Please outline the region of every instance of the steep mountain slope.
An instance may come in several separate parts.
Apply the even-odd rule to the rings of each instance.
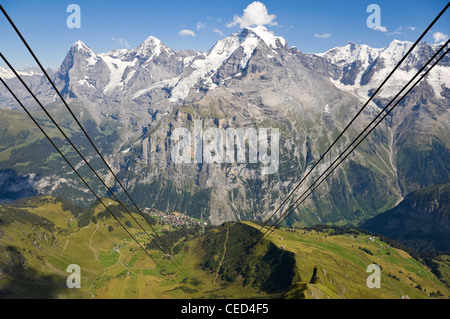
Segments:
[[[0,171],[2,175],[1,185],[0,200],[7,201],[36,194],[53,194],[67,199],[80,198],[88,206],[93,199],[84,185],[70,168],[25,113],[8,110],[1,110],[4,135],[0,139],[1,143],[0,150]],[[42,112],[34,112],[34,116],[65,155],[90,182],[93,188],[100,192],[105,192],[100,187],[100,183],[84,163],[80,163],[81,159]],[[51,104],[46,107],[56,117],[66,133],[103,176],[107,169],[101,165],[100,159],[93,159],[93,150],[74,123],[66,112],[62,112],[58,105]],[[81,120],[92,138],[96,140],[98,146],[108,153],[112,151],[111,141],[116,141],[120,132],[116,129],[112,130],[107,121],[102,122],[108,130],[101,132],[86,109],[78,103],[71,104],[73,110]],[[104,180],[109,181],[106,175]]]
[[[410,194],[396,207],[361,224],[361,228],[390,237],[418,252],[431,251],[446,252],[450,252],[450,183],[430,187],[416,191]]]
[[[260,27],[247,28],[220,41],[208,52],[182,51],[176,52],[165,46],[160,40],[150,37],[136,49],[97,54],[81,41],[73,45],[60,68],[51,75],[96,138],[109,162],[140,205],[166,210],[176,210],[220,224],[226,221],[261,219],[276,208],[301,179],[304,174],[319,158],[366,100],[368,96],[408,49],[412,43],[393,41],[385,50],[352,44],[317,55],[304,53],[289,47],[285,40]],[[448,157],[450,151],[449,124],[449,59],[445,58],[439,68],[430,75],[367,140],[335,174],[288,222],[292,224],[311,225],[323,222],[343,223],[364,219],[391,208],[410,192],[420,188],[448,181],[450,173]],[[176,164],[171,156],[174,149],[173,133],[176,128],[188,129],[192,134],[195,121],[202,121],[202,128],[239,129],[278,129],[280,134],[279,164],[275,174],[265,175],[260,172],[268,163],[251,164],[246,154],[246,163],[211,164],[207,163]],[[327,159],[318,166],[319,173],[369,121],[407,79],[437,50],[437,46],[422,43],[380,95],[365,111]],[[50,171],[39,170],[38,182],[51,177],[52,188],[36,188],[39,193],[63,195],[80,204],[88,204],[82,189],[74,190]],[[34,173],[32,167],[17,167],[16,163],[23,163],[24,153],[14,149],[15,145],[11,142],[4,151],[12,154],[0,167],[14,170],[27,177]],[[38,75],[32,75],[32,81],[41,98],[48,103],[54,102],[55,95]],[[60,104],[52,103],[52,110],[71,130],[78,131],[63,112]],[[11,107],[10,97],[0,88],[1,106]],[[49,151],[42,151],[42,158],[50,157]],[[17,80],[9,79],[12,85],[17,89]],[[320,174],[315,172],[307,183]]]

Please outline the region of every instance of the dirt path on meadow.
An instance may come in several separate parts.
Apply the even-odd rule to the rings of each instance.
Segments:
[[[215,283],[219,276],[219,271],[222,265],[225,258],[227,248],[227,244],[229,236],[229,226],[227,229],[226,237],[224,245],[224,250],[223,255],[216,272],[216,276],[214,280],[214,284]]]

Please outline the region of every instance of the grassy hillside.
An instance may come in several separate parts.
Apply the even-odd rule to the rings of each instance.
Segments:
[[[161,269],[148,257],[119,225],[115,220],[107,215],[103,206],[99,205],[92,207],[90,212],[79,213],[52,196],[18,203],[13,206],[0,206],[0,297],[5,298],[23,297],[28,298],[175,298],[233,297],[240,298],[260,295],[257,289],[250,287],[243,289],[240,283],[222,286],[222,281],[215,282],[215,274],[209,274],[202,270],[200,264],[204,254],[202,238],[190,238],[184,242],[181,251],[177,254],[177,258],[189,272],[190,277],[186,278],[160,251],[148,250],[151,255],[165,269],[164,276]],[[129,230],[143,246],[150,243],[149,238],[126,213],[119,209],[117,203],[111,200],[105,200],[106,204],[111,207],[113,212],[121,211],[122,216],[121,221],[130,225]],[[65,270],[69,264],[77,264],[81,267],[82,281],[82,289],[67,289],[65,282],[69,274]],[[88,214],[92,217],[87,225],[80,227],[78,222]],[[161,236],[166,226],[154,225]],[[139,215],[134,215],[141,225],[145,225],[143,218]],[[148,225],[145,229],[150,232]]]
[[[267,240],[254,247],[255,240],[261,236],[257,225],[252,223],[227,224],[171,241],[173,252],[190,276],[184,276],[163,253],[152,249],[147,250],[165,270],[165,273],[154,263],[105,211],[98,203],[87,212],[54,197],[37,197],[17,202],[11,206],[0,206],[0,298],[26,297],[31,298],[400,298],[406,295],[411,298],[441,298],[450,296],[450,291],[424,266],[403,251],[389,247],[378,239],[370,240],[368,234],[352,238],[347,234],[332,236],[330,231],[278,230]],[[121,212],[121,219],[128,229],[143,246],[151,247],[150,240],[129,216],[113,201],[108,199],[104,201],[115,212]],[[366,287],[367,265],[378,263],[382,268],[381,289],[370,289]],[[69,264],[78,264],[81,268],[81,289],[67,289],[66,282],[68,275],[66,269]],[[167,225],[154,224],[154,227],[162,237],[169,230]],[[143,226],[144,222],[140,215],[134,216]],[[89,215],[88,222],[78,223]]]
[[[274,244],[294,253],[296,257],[297,266],[307,288],[305,292],[306,298],[340,298],[365,299],[382,298],[397,299],[406,296],[410,298],[429,298],[428,294],[439,291],[449,298],[450,290],[432,274],[428,268],[413,258],[405,251],[390,247],[388,244],[368,235],[357,234],[356,238],[348,234],[333,236],[333,231],[297,230],[296,231],[279,229],[270,237]],[[365,283],[370,274],[366,272],[368,266],[375,263],[381,266],[381,289],[369,289]],[[315,284],[310,284],[307,280],[313,277],[314,270],[317,266],[317,279]]]

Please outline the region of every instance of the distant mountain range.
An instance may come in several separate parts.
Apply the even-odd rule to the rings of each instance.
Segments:
[[[411,46],[410,42],[394,41],[386,48],[376,49],[363,45],[349,44],[321,54],[305,54],[270,32],[264,26],[246,29],[217,42],[208,52],[174,51],[155,38],[150,37],[136,49],[97,54],[81,41],[76,42],[70,49],[60,68],[51,72],[51,76],[88,130],[93,135],[112,166],[141,205],[183,212],[207,219],[216,224],[232,220],[261,219],[276,208],[326,149]],[[450,181],[450,136],[449,132],[450,58],[446,57],[350,158],[312,197],[290,220],[290,224],[309,225],[325,222],[345,222],[362,220],[392,208],[413,190]],[[203,127],[234,128],[278,128],[280,132],[280,165],[278,173],[270,176],[261,176],[258,164],[175,164],[171,159],[171,134],[176,127],[191,128],[194,120],[203,120]],[[5,125],[0,150],[0,170],[14,170],[20,177],[33,175],[32,186],[40,194],[59,195],[85,206],[90,202],[80,182],[56,159],[50,147],[37,148],[38,143],[46,145],[20,115],[10,111],[2,111],[8,122],[23,121],[19,129]],[[421,42],[337,146],[341,150],[375,115],[440,47]],[[64,112],[55,94],[38,70],[23,70],[24,79],[88,152],[90,150]],[[29,107],[37,110],[36,106],[8,69],[0,69],[0,73]],[[5,89],[0,87],[0,108],[19,109]],[[98,166],[113,186],[113,181],[102,166]],[[41,149],[38,164],[31,156]],[[330,159],[318,166],[319,171],[325,169]],[[339,154],[333,150],[331,160]]]

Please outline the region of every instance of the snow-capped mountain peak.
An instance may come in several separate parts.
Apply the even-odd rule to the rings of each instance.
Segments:
[[[83,41],[79,40],[72,45],[71,49],[77,51],[81,51],[90,53],[93,52]]]
[[[385,59],[391,66],[395,66],[406,54],[408,50],[412,47],[413,43],[411,42],[395,40],[390,43],[390,45],[381,53],[381,57]]]
[[[84,43],[83,41],[79,40],[72,45],[59,70],[63,73],[67,73],[73,66],[76,62],[83,64],[83,67],[89,66],[90,67],[94,66],[98,62],[99,58],[97,54]]]
[[[407,41],[393,40],[387,47],[380,49],[375,49],[365,45],[358,45],[351,43],[343,47],[338,47],[321,54],[314,54],[323,58],[336,67],[338,75],[333,74],[333,81],[338,87],[347,91],[356,92],[358,96],[366,98],[371,90],[378,87],[406,55],[414,43]],[[428,59],[430,59],[439,46],[420,42],[404,61],[392,76],[387,87],[380,93],[379,97],[388,98],[394,96],[402,87]],[[435,79],[433,73],[427,79],[431,83],[436,95],[440,97],[444,87],[448,87],[449,81],[440,76]],[[440,64],[442,69],[448,68],[448,62],[444,59]]]
[[[359,45],[352,43],[350,43],[345,46],[341,47],[337,47],[328,51],[324,53],[315,54],[331,61],[332,63],[340,65],[345,64],[347,65],[359,61],[363,64],[367,65],[369,63],[373,62],[379,56],[383,49],[372,48],[366,45]]]
[[[266,45],[270,48],[276,49],[281,47],[285,47],[287,44],[286,40],[282,37],[276,36],[265,27],[261,25],[259,25],[259,26],[251,28],[252,27],[248,27],[243,30],[241,34],[251,32],[255,34],[261,39],[265,42]]]
[[[143,43],[134,50],[132,51],[136,52],[136,55],[142,58],[149,58],[151,59],[159,56],[164,52],[168,54],[172,54],[175,53],[171,49],[167,47],[158,39],[152,36],[148,37]]]
[[[174,102],[185,99],[189,94],[191,89],[200,81],[210,89],[214,89],[216,86],[212,79],[217,72],[238,50],[242,49],[238,55],[239,60],[237,73],[246,68],[256,49],[263,43],[271,51],[267,54],[276,54],[276,50],[287,47],[286,39],[276,36],[271,32],[267,30],[264,26],[258,26],[253,28],[248,27],[243,29],[239,34],[235,34],[218,41],[209,52],[198,58],[193,59],[190,66],[193,70],[188,76],[182,76],[182,80],[179,81],[171,92],[171,101]]]
[[[27,76],[31,77],[36,75],[40,76],[44,75],[42,73],[37,70],[33,69],[29,68],[31,69],[20,70],[22,71],[17,71],[18,74],[23,77],[27,77]],[[14,73],[10,69],[4,68],[0,66],[0,77],[4,79],[11,79],[16,77]]]
[[[153,36],[150,36],[142,43],[147,44],[154,44],[161,45],[162,41],[157,38]]]

